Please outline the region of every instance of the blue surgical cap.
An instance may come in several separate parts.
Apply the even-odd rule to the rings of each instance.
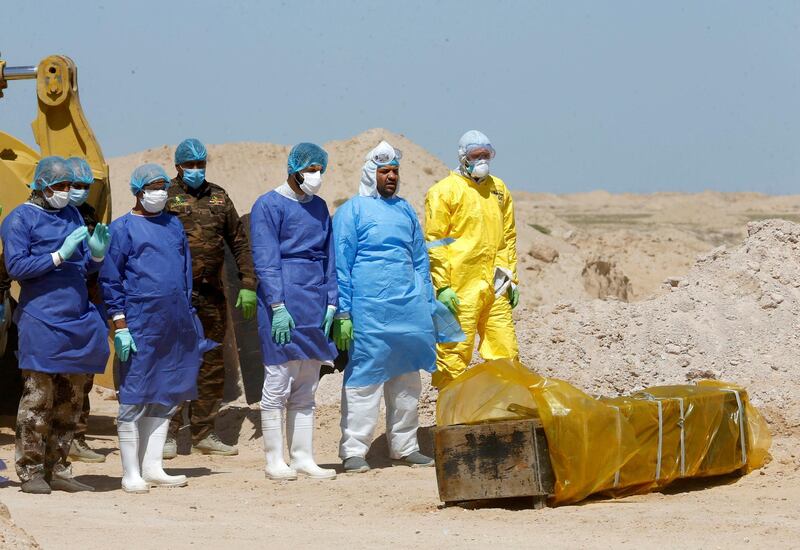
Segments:
[[[287,163],[288,167],[288,173],[293,174],[302,170],[312,165],[320,165],[322,174],[326,169],[328,161],[328,155],[320,146],[310,143],[303,142],[294,146],[290,152]]]
[[[55,184],[63,182],[73,182],[74,175],[69,163],[64,158],[57,156],[52,156],[41,159],[37,164],[34,176],[34,180],[30,185],[32,189],[40,191]]]
[[[188,138],[181,142],[176,149],[175,154],[175,164],[178,165],[191,161],[201,161],[207,159],[207,151],[204,145],[196,138]]]
[[[94,176],[91,168],[85,159],[78,157],[71,157],[66,159],[74,174],[74,178],[72,181],[79,183],[88,184],[94,183]]]
[[[149,163],[138,167],[133,171],[130,182],[131,193],[135,195],[142,190],[144,186],[162,179],[166,182],[167,189],[171,182],[165,171],[160,165]]]

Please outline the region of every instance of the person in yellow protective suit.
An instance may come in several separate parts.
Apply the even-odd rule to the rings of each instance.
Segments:
[[[519,302],[516,247],[516,233],[512,197],[502,180],[489,174],[489,163],[496,152],[484,133],[473,130],[463,135],[459,143],[459,168],[430,188],[426,196],[426,212],[425,235],[428,242],[432,280],[439,300],[455,313],[467,338],[459,344],[437,344],[437,370],[433,375],[432,384],[440,389],[467,369],[472,357],[476,332],[480,338],[479,352],[485,360],[518,357],[518,349],[511,311]]]

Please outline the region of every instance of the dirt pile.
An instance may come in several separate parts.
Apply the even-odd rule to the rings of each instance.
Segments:
[[[403,153],[400,195],[408,199],[421,215],[425,191],[435,182],[447,175],[449,169],[442,161],[404,136],[381,129],[370,129],[348,140],[332,141],[321,145],[329,154],[329,164],[320,196],[327,201],[331,210],[356,194],[365,155],[384,138]],[[243,143],[207,144],[209,160],[207,172],[208,179],[224,187],[232,198],[240,214],[248,213],[259,196],[286,181],[286,162],[291,146],[267,143],[241,142]],[[129,189],[130,174],[140,164],[151,162],[160,164],[171,177],[175,174],[174,156],[175,145],[165,145],[109,160],[113,201],[113,218],[129,211],[133,201]]]
[[[685,277],[673,277],[664,284],[665,294],[643,302],[631,303],[612,301],[567,302],[539,308],[519,319],[517,327],[522,360],[530,368],[542,374],[567,380],[593,394],[617,395],[657,384],[680,384],[703,378],[720,379],[745,386],[776,430],[794,433],[800,426],[800,383],[797,378],[796,358],[800,355],[800,334],[797,327],[800,314],[800,225],[782,220],[768,220],[747,224],[748,236],[741,245],[729,251],[723,246],[698,257],[694,266]]]
[[[614,261],[596,257],[586,261],[581,274],[585,290],[592,296],[601,299],[613,298],[628,302],[633,290],[629,278],[624,274]]]
[[[14,524],[8,509],[3,503],[0,503],[0,548],[11,550],[19,550],[38,549],[42,547],[27,533],[22,529]]]

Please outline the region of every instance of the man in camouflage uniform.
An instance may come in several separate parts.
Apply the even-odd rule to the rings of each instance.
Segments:
[[[69,482],[69,491],[78,490],[92,490],[72,479],[71,467],[67,459],[73,435],[81,410],[84,394],[85,374],[50,374],[23,369],[24,385],[23,393],[20,401],[16,427],[16,449],[15,453],[16,469],[21,482],[25,482],[43,476],[53,486],[53,481],[59,479]],[[77,484],[75,490],[70,487]]]
[[[183,224],[189,243],[192,259],[193,279],[193,302],[208,339],[222,343],[225,336],[227,321],[226,299],[221,277],[225,253],[225,244],[229,247],[236,261],[242,288],[239,293],[236,305],[248,320],[256,314],[256,282],[248,238],[233,203],[223,188],[205,180],[207,153],[203,144],[195,139],[186,139],[177,147],[175,155],[175,163],[178,174],[168,189],[169,197],[167,211],[179,217]],[[222,345],[205,354],[198,376],[198,398],[190,404],[190,422],[194,449],[205,454],[230,456],[238,454],[237,448],[221,442],[214,431],[216,416],[223,397],[224,383],[224,367]],[[170,424],[169,436],[164,451],[164,458],[173,458],[177,453],[176,437],[182,417],[182,407],[179,407]]]

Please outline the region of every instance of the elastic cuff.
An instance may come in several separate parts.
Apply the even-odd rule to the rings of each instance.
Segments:
[[[125,328],[115,329],[115,334],[117,334],[122,331],[130,332],[129,331],[129,330],[126,326]]]
[[[55,252],[51,254],[52,259],[55,266],[59,266],[62,262],[63,264],[63,259],[58,252]]]
[[[99,257],[91,256],[92,261],[99,263],[103,261],[104,259],[104,255],[103,257]]]
[[[274,310],[276,310],[280,308],[285,306],[285,303],[283,302],[278,302],[270,305],[270,307]]]
[[[112,316],[112,321],[123,320],[125,319],[125,314],[123,313],[117,313]]]
[[[342,312],[335,314],[334,319],[351,319],[349,310],[348,312]]]
[[[327,308],[329,310],[331,310],[335,312],[338,309],[337,306],[333,305],[328,305]]]

